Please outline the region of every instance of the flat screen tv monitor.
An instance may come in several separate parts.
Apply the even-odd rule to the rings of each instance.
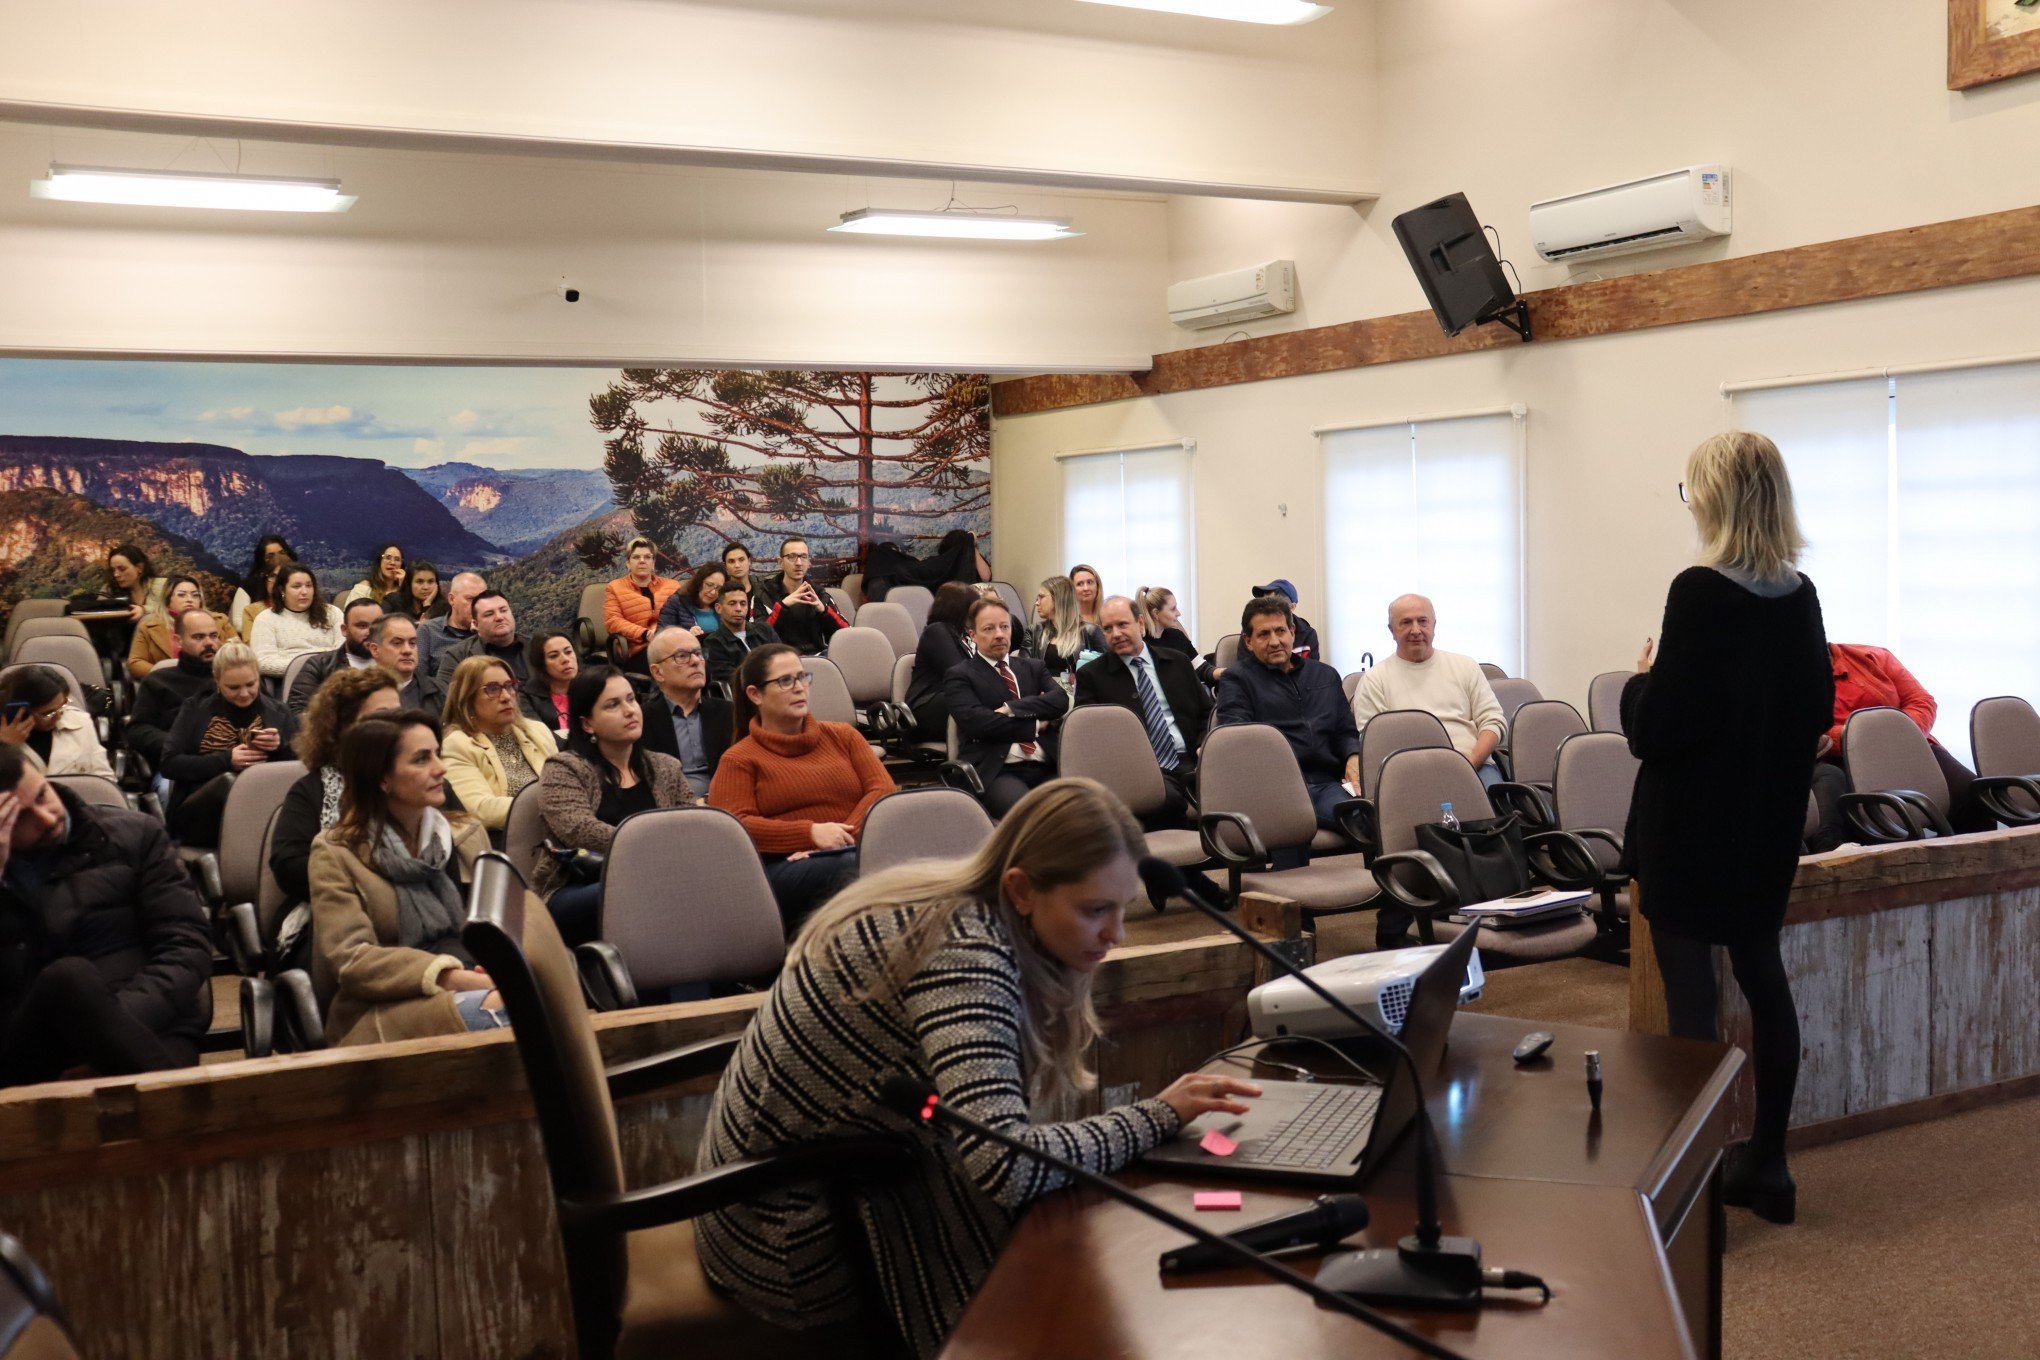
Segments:
[[[1455,336],[1469,326],[1493,320],[1513,307],[1516,299],[1480,223],[1464,194],[1452,194],[1395,216],[1392,228],[1421,284],[1430,305],[1446,335]]]

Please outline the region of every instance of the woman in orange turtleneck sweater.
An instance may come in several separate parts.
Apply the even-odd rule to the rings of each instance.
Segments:
[[[857,837],[871,805],[897,787],[869,745],[853,726],[816,720],[809,712],[809,677],[797,650],[777,643],[750,651],[732,679],[735,741],[723,755],[710,786],[708,802],[737,816],[758,850],[789,936],[806,916],[857,875]]]

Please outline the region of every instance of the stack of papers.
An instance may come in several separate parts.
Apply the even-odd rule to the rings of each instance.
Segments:
[[[1454,914],[1457,919],[1480,919],[1490,925],[1503,927],[1537,921],[1576,912],[1592,897],[1590,892],[1578,890],[1551,889],[1461,906]]]

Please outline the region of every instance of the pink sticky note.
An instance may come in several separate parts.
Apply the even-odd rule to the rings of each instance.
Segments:
[[[1193,1208],[1200,1211],[1235,1210],[1243,1209],[1242,1193],[1237,1191],[1202,1191],[1193,1193]]]
[[[1223,1157],[1231,1155],[1237,1148],[1236,1142],[1215,1128],[1205,1133],[1198,1146],[1211,1155]]]

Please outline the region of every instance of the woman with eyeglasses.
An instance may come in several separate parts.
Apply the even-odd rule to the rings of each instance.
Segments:
[[[737,816],[759,852],[789,936],[809,914],[857,875],[857,839],[870,806],[897,787],[868,743],[851,725],[819,721],[809,710],[811,676],[794,647],[773,643],[750,652],[733,677],[733,727],[737,740],[722,757],[710,786],[708,802]]]
[[[508,666],[498,657],[479,655],[463,660],[453,673],[441,710],[446,729],[440,752],[446,767],[446,781],[463,807],[491,832],[502,832],[515,795],[537,779],[558,748],[551,730],[519,713],[518,682]]]
[[[381,545],[370,564],[368,574],[347,591],[338,603],[343,612],[347,605],[358,599],[372,600],[379,603],[389,594],[401,591],[408,575],[404,553],[398,544],[392,542]]]

